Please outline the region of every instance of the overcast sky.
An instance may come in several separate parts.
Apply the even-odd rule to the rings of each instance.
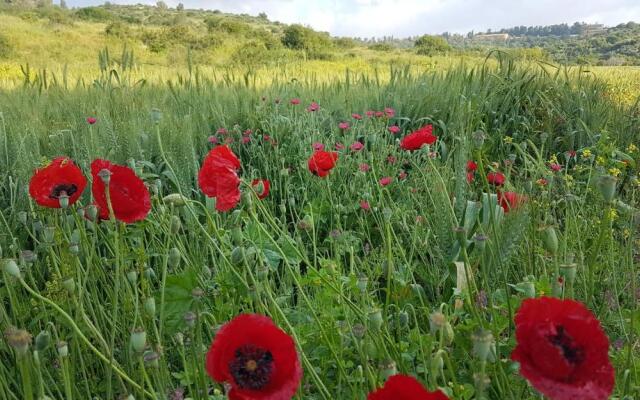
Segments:
[[[227,12],[256,15],[261,12],[266,12],[270,20],[292,23],[301,23],[337,36],[357,36],[364,37],[392,35],[398,37],[412,36],[427,33],[482,31],[522,25],[545,25],[576,21],[595,22],[611,25],[631,21],[640,22],[640,0],[164,0],[171,8],[181,2],[188,8],[218,9]],[[68,6],[81,6],[103,4],[104,0],[67,0]],[[135,3],[155,4],[155,0],[111,0],[112,3],[124,4]]]

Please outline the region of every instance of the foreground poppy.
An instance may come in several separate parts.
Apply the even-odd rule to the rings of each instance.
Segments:
[[[400,147],[405,150],[412,151],[419,150],[424,144],[431,145],[436,142],[437,138],[433,133],[433,126],[429,124],[417,130],[406,136],[402,139],[400,143]]]
[[[573,300],[563,300],[547,297],[536,299],[528,299],[523,302],[515,318],[517,345],[511,355],[512,359],[520,363],[520,373],[541,393],[553,400],[601,400],[608,399],[614,387],[614,369],[610,362],[608,354],[609,341],[596,318],[583,304]]]
[[[470,160],[467,163],[466,167],[467,175],[466,173],[467,182],[469,183],[473,182],[474,178],[475,171],[477,170],[477,165],[474,161]]]
[[[207,155],[198,174],[198,183],[203,193],[208,197],[216,198],[216,210],[223,212],[231,210],[237,205],[240,200],[241,194],[239,188],[240,180],[237,174],[237,170],[241,167],[240,162],[228,146],[224,145],[213,148]]]
[[[447,396],[439,390],[432,392],[427,391],[415,378],[404,375],[394,375],[389,378],[383,387],[369,394],[367,398],[369,400],[448,400]]]
[[[256,191],[258,198],[262,200],[268,196],[270,191],[270,181],[265,179],[254,179],[252,182],[252,186]]]
[[[105,220],[110,218],[110,214],[106,194],[106,187],[104,182],[99,173],[104,170],[109,171],[110,175],[109,182],[109,195],[115,219],[127,223],[132,223],[145,219],[151,208],[150,195],[148,190],[143,181],[137,177],[134,171],[128,167],[113,164],[107,160],[97,159],[91,163],[91,171],[93,179],[92,191],[99,213],[99,218]]]
[[[500,205],[503,209],[505,213],[506,213],[516,208],[527,200],[524,196],[523,196],[514,192],[502,192],[498,191],[497,196],[498,194],[498,201]]]
[[[39,205],[50,208],[61,208],[61,199],[68,198],[68,205],[74,204],[79,198],[85,189],[87,182],[80,168],[75,165],[72,160],[65,157],[60,157],[53,160],[49,165],[44,168],[36,170],[30,181],[29,188],[29,194]]]
[[[87,117],[86,120],[89,125],[93,125],[97,122],[97,118],[93,117]]]
[[[252,400],[256,399],[283,400],[291,399],[298,389],[302,375],[302,369],[293,339],[273,323],[271,319],[265,316],[254,314],[241,314],[223,326],[216,335],[206,356],[206,369],[211,378],[218,382],[230,384],[231,389],[228,395],[230,400]]]
[[[504,185],[506,179],[504,175],[502,173],[498,172],[491,172],[487,174],[487,180],[489,184],[496,186],[500,186]]]
[[[334,168],[337,160],[338,160],[338,153],[334,152],[328,152],[323,150],[319,150],[314,152],[308,161],[308,167],[309,171],[315,175],[320,177],[324,177],[328,175],[330,170]]]

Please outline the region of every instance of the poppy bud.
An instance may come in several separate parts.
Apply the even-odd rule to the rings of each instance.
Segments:
[[[618,179],[615,177],[610,175],[601,176],[597,182],[598,189],[599,189],[604,199],[607,203],[611,202],[615,196],[617,183]]]
[[[183,317],[185,322],[188,327],[194,327],[196,322],[197,317],[195,313],[188,311],[190,312],[186,312]]]
[[[287,210],[286,205],[283,203],[282,202],[279,206],[279,210],[281,214],[286,214]]]
[[[431,369],[431,373],[435,376],[441,376],[442,370],[443,372],[444,363],[442,355],[445,352],[442,350],[438,350],[431,358],[430,367]]]
[[[359,339],[362,339],[365,335],[366,331],[366,327],[362,324],[358,323],[354,324],[352,328],[352,332],[355,337]]]
[[[397,370],[396,363],[392,360],[385,360],[381,365],[380,363],[380,368],[381,378],[386,381],[388,378],[392,376],[397,374]]]
[[[34,263],[38,259],[37,254],[32,251],[29,250],[25,250],[20,253],[20,257],[22,261],[28,264]]]
[[[179,263],[180,263],[181,257],[180,251],[176,248],[175,247],[170,250],[168,258],[168,263],[170,267],[174,268],[178,267]]]
[[[179,332],[175,334],[174,338],[176,342],[179,346],[183,346],[184,344],[184,335],[180,332]]]
[[[558,243],[558,239],[555,228],[552,226],[541,227],[543,246],[546,251],[553,255],[557,254],[559,244]]]
[[[526,278],[524,279],[526,280],[515,285],[516,290],[524,295],[525,297],[530,298],[535,298],[536,296],[536,291],[535,287],[534,282]]]
[[[143,355],[143,360],[148,366],[153,368],[157,368],[159,365],[158,361],[160,357],[159,354],[153,351],[146,351]]]
[[[43,225],[41,221],[37,220],[33,222],[32,227],[34,232],[38,232],[38,233],[42,231],[43,227]]]
[[[16,278],[20,278],[21,277],[20,270],[18,266],[15,261],[11,259],[8,259],[3,261],[3,269],[5,273]]]
[[[280,176],[285,177],[289,176],[289,170],[288,168],[284,168],[280,170]]]
[[[32,335],[28,331],[10,326],[10,327],[5,330],[4,335],[7,342],[15,351],[17,356],[24,356],[27,352],[32,340]]]
[[[127,272],[126,276],[131,285],[135,285],[137,281],[138,277],[138,275],[137,271],[131,270],[132,271]]]
[[[163,198],[163,203],[174,206],[175,207],[181,207],[186,205],[188,199],[178,193],[173,193],[168,195]]]
[[[467,233],[465,228],[461,226],[457,227],[456,226],[453,230],[457,240],[461,247],[465,248],[467,245]]]
[[[175,215],[171,217],[170,231],[172,235],[177,235],[179,232],[182,226],[180,218]]]
[[[66,192],[62,191],[59,196],[58,199],[60,206],[60,208],[65,209],[67,209],[69,205],[69,197]]]
[[[575,280],[577,269],[577,264],[575,263],[569,263],[565,264],[561,264],[560,267],[560,272],[561,276],[563,276],[569,284],[573,284]]]
[[[478,149],[482,147],[486,138],[486,134],[481,130],[476,130],[471,136],[474,147]]]
[[[415,283],[416,284],[410,284],[411,289],[414,296],[421,298],[424,298],[425,296],[425,292],[423,287],[419,284]]]
[[[81,239],[80,231],[76,229],[72,232],[72,234],[70,239],[70,243],[75,244],[79,244]]]
[[[480,361],[485,362],[489,356],[494,339],[492,332],[487,330],[481,330],[472,336],[473,344],[473,350],[476,355]]]
[[[249,209],[251,209],[253,205],[253,193],[250,191],[246,191],[242,193],[242,200],[244,204],[246,204]]]
[[[100,170],[98,173],[98,175],[101,179],[104,185],[108,187],[110,183],[111,175],[112,175],[111,171],[105,168],[105,169]]]
[[[256,270],[256,276],[259,280],[263,280],[267,279],[270,271],[268,266],[266,265],[259,265]]]
[[[195,288],[193,288],[191,292],[192,297],[197,300],[198,299],[202,298],[204,296],[204,292],[201,288],[197,287]]]
[[[376,309],[371,310],[368,315],[369,322],[372,329],[377,331],[381,328],[383,323],[383,319],[381,310],[376,308]]]
[[[74,255],[78,255],[80,251],[78,244],[72,243],[71,245],[70,243],[69,249],[70,253]]]
[[[86,212],[88,219],[92,221],[96,221],[98,213],[98,209],[96,205],[90,205],[86,207]]]
[[[388,222],[390,221],[393,213],[391,209],[386,207],[382,210],[382,211],[385,221]]]
[[[53,243],[55,236],[55,231],[56,231],[55,227],[49,226],[48,226],[44,228],[43,233],[44,241],[48,243]]]
[[[409,314],[405,311],[403,310],[398,313],[398,321],[401,327],[407,327],[409,324]]]
[[[130,340],[131,346],[136,353],[142,353],[146,346],[146,332],[141,328],[137,328],[132,332]]]
[[[294,208],[296,204],[296,200],[295,197],[289,197],[288,200],[288,205],[293,208],[293,206]]]
[[[145,278],[149,280],[155,280],[156,276],[155,271],[151,268],[146,268],[144,272]]]
[[[35,343],[35,349],[38,351],[43,351],[49,346],[51,339],[51,334],[47,331],[42,331],[36,336]]]
[[[432,335],[434,335],[442,330],[446,326],[447,322],[446,316],[439,311],[437,311],[430,314],[429,319],[430,331]]]
[[[28,216],[27,212],[23,211],[19,211],[21,212],[18,212],[17,217],[18,221],[25,226],[28,220]]]
[[[153,317],[155,316],[156,310],[156,305],[155,298],[151,297],[148,298],[144,300],[144,309],[148,316]]]
[[[68,345],[66,341],[59,341],[56,345],[57,352],[60,357],[64,358],[68,357],[69,353]]]
[[[232,229],[231,234],[233,243],[237,246],[241,245],[243,241],[243,237],[241,228],[237,227],[236,227]]]
[[[365,275],[360,275],[358,278],[357,285],[359,290],[364,293],[365,291],[366,293],[368,282],[368,277]]]
[[[488,236],[482,234],[478,234],[473,237],[473,241],[478,251],[483,252],[486,247],[486,244],[488,240]]]
[[[75,290],[76,286],[74,278],[73,279],[72,277],[67,279],[62,282],[62,285],[68,293],[73,294]]]
[[[162,118],[162,112],[157,108],[152,108],[150,112],[150,116],[153,123],[158,124],[159,124]]]
[[[235,266],[241,266],[244,261],[245,255],[244,248],[242,247],[236,247],[232,250],[231,257],[231,263]]]

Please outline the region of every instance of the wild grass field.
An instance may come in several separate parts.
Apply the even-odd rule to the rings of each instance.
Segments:
[[[505,50],[480,55],[420,55],[409,52],[355,48],[326,59],[305,59],[307,51],[280,49],[283,60],[235,65],[230,39],[216,51],[190,53],[179,46],[154,54],[144,46],[103,35],[106,23],[90,21],[41,20],[28,13],[0,15],[13,44],[12,55],[0,67],[0,399],[156,399],[160,400],[415,399],[512,399],[591,400],[640,398],[639,338],[640,188],[640,71],[635,67],[558,66],[546,60],[519,59]],[[30,41],[20,34],[21,27],[34,27]]]

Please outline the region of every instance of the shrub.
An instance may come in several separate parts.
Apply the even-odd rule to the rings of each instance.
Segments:
[[[105,22],[114,19],[114,15],[109,11],[102,7],[84,7],[86,8],[81,8],[75,11],[75,16],[80,19],[101,22]]]
[[[415,41],[414,45],[417,49],[417,53],[423,55],[433,55],[445,53],[451,50],[451,46],[449,44],[444,38],[438,36],[424,35]]]
[[[336,46],[343,49],[351,49],[357,46],[357,42],[354,39],[346,37],[340,37],[342,38],[337,38],[333,41]]]
[[[0,59],[7,58],[10,56],[12,51],[12,47],[10,42],[8,38],[1,33],[0,34]]]
[[[391,44],[387,43],[377,43],[370,46],[369,45],[369,49],[376,51],[385,52],[389,52],[394,50],[394,48]]]
[[[234,19],[223,17],[208,17],[205,21],[209,32],[225,32],[231,34],[245,34],[251,31],[251,27],[247,24],[243,22],[232,20]]]
[[[109,36],[117,37],[123,39],[127,38],[131,36],[131,30],[129,26],[121,22],[117,21],[111,23],[106,26],[105,30],[105,34]]]
[[[311,29],[298,24],[294,24],[285,28],[282,42],[285,47],[296,50],[305,50],[310,53],[315,53],[317,54],[325,52],[332,48],[333,44],[329,35],[324,33],[317,32]]]

